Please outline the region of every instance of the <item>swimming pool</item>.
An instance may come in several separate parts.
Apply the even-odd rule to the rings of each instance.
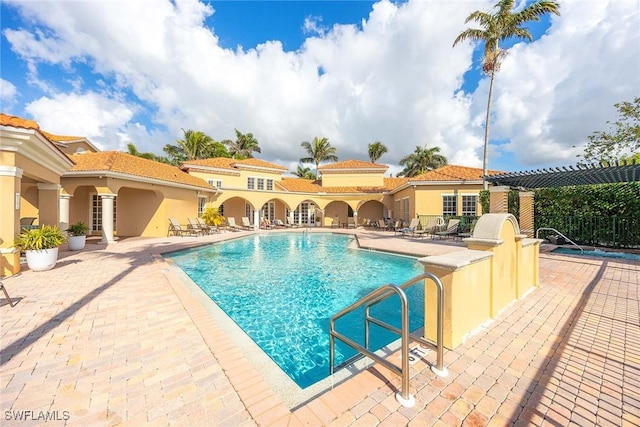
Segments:
[[[636,260],[640,261],[640,254],[634,253],[623,252],[605,251],[596,249],[592,250],[585,250],[582,252],[576,249],[570,248],[557,248],[550,252],[554,253],[567,254],[581,256],[588,256],[619,259]]]
[[[386,283],[401,283],[421,273],[423,269],[415,258],[357,249],[352,236],[324,233],[267,233],[166,254],[179,267],[300,387],[304,388],[328,377],[329,320],[331,316],[368,293]],[[338,330],[363,345],[364,324],[362,312],[354,312],[337,322]],[[410,330],[423,326],[423,290],[418,285],[407,292],[410,303]],[[373,314],[399,327],[399,301],[395,296],[372,309]],[[376,327],[372,331],[371,348],[378,349],[397,339],[397,335]],[[344,362],[356,353],[339,341],[336,346],[336,364]]]

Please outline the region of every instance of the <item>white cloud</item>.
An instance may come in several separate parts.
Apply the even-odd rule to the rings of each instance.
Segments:
[[[82,134],[110,149],[123,149],[129,139],[141,150],[162,154],[162,147],[181,135],[181,128],[201,129],[218,140],[234,137],[233,128],[256,135],[262,148],[262,159],[293,165],[304,154],[299,142],[324,135],[337,147],[340,158],[367,158],[367,144],[379,139],[390,149],[381,161],[393,164],[420,145],[439,146],[452,163],[481,166],[487,82],[483,79],[475,93],[466,96],[459,92],[464,73],[478,64],[471,64],[472,45],[464,44],[452,48],[453,39],[465,28],[464,19],[472,10],[492,8],[490,1],[392,3],[386,0],[376,3],[362,26],[336,25],[330,29],[319,26],[320,16],[300,23],[315,32],[297,52],[285,52],[278,40],[235,51],[221,48],[205,21],[215,11],[195,0],[171,1],[146,1],[132,2],[76,2],[22,2],[14,5],[37,24],[38,30],[5,29],[4,33],[15,51],[34,68],[32,74],[46,94],[26,108],[44,129],[59,133]],[[522,165],[574,162],[575,150],[570,149],[614,117],[613,104],[639,95],[638,9],[634,2],[604,1],[591,2],[565,1],[548,34],[534,43],[512,47],[496,80],[492,137],[504,143],[491,153],[511,151]],[[72,82],[71,93],[62,93],[49,76],[39,75],[36,67],[42,63],[56,65],[69,74],[64,80]],[[144,106],[160,130],[147,129],[136,116]],[[92,68],[94,74],[80,76],[73,73],[76,62]],[[89,77],[98,81],[94,86],[82,87]]]
[[[5,109],[12,107],[15,103],[18,92],[16,86],[10,82],[4,79],[0,78],[0,100],[2,103],[2,111],[4,112],[8,111]]]

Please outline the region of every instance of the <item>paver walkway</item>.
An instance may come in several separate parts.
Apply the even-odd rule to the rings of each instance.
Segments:
[[[450,376],[438,379],[428,368],[436,360],[432,353],[412,366],[411,388],[417,406],[403,409],[394,398],[400,379],[376,365],[293,411],[285,407],[258,372],[157,253],[227,237],[223,235],[201,238],[128,239],[108,247],[91,243],[83,252],[63,252],[55,269],[45,273],[25,272],[4,282],[8,291],[19,302],[13,309],[1,298],[0,408],[3,426],[180,425],[199,426],[292,425],[372,426],[425,425],[515,425],[640,426],[640,262],[597,260],[542,254],[540,264],[541,286],[524,299],[511,305],[497,319],[453,351],[444,352]],[[389,249],[431,252],[455,250],[440,243],[362,233],[361,241]]]

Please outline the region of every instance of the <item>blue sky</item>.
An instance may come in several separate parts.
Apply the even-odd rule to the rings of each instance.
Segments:
[[[85,136],[102,149],[124,150],[130,141],[140,150],[162,154],[162,147],[182,136],[182,129],[200,129],[218,140],[233,138],[234,128],[255,134],[262,148],[260,158],[289,166],[292,171],[303,153],[299,142],[325,135],[337,149],[340,159],[367,159],[367,143],[382,141],[390,150],[380,161],[389,164],[391,173],[399,171],[398,160],[419,145],[438,146],[451,163],[480,167],[488,85],[487,79],[479,73],[479,51],[471,43],[452,47],[453,39],[465,28],[464,18],[475,9],[490,10],[494,2],[469,0],[446,1],[229,1],[202,3],[195,0],[143,0],[131,3],[115,1],[0,2],[2,19],[0,86],[2,112],[36,120],[44,130],[60,134]],[[614,103],[640,96],[640,13],[637,1],[561,1],[561,15],[530,26],[535,42],[506,45],[509,51],[496,81],[491,128],[490,168],[511,171],[574,164],[589,134],[607,128],[606,121],[615,119]]]

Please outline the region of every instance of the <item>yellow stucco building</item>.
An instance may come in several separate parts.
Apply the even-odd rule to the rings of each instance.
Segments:
[[[13,240],[20,230],[22,220],[35,217],[34,224],[58,225],[63,231],[72,223],[81,221],[89,225],[92,234],[101,236],[104,243],[113,243],[117,236],[137,236],[154,237],[167,235],[169,217],[185,222],[188,217],[198,216],[209,206],[219,208],[223,215],[240,219],[247,216],[256,228],[263,218],[307,225],[357,226],[368,220],[389,219],[407,221],[419,215],[473,216],[480,215],[479,192],[482,188],[482,169],[449,165],[413,178],[386,177],[388,166],[359,160],[347,160],[321,166],[318,171],[320,179],[315,181],[288,176],[286,167],[255,158],[245,159],[216,158],[188,161],[177,167],[114,151],[99,151],[87,138],[54,135],[41,130],[36,122],[0,113],[0,275],[19,272],[19,254],[13,247]]]

